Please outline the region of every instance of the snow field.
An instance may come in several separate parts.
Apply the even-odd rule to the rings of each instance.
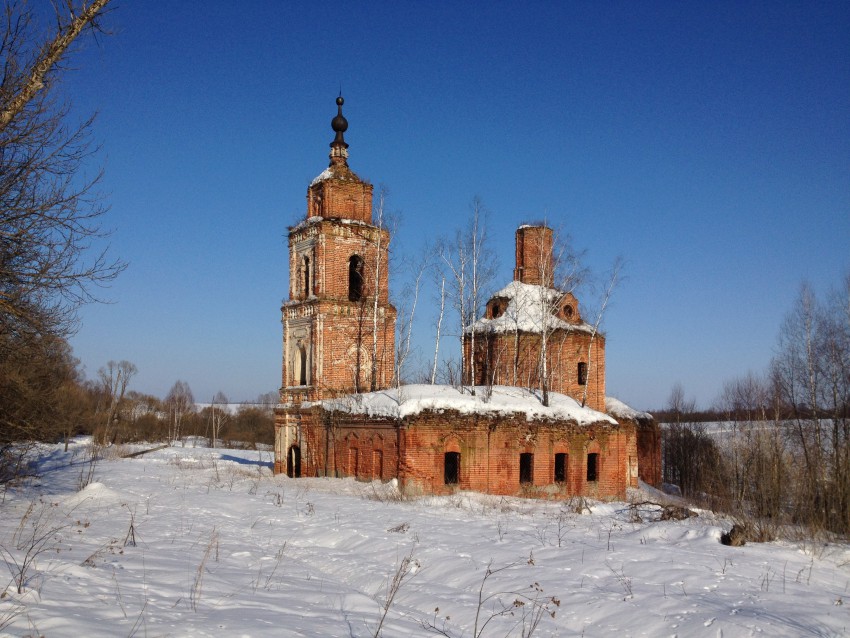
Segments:
[[[472,636],[477,612],[480,636],[522,635],[541,612],[534,636],[842,636],[848,633],[850,613],[845,602],[850,584],[850,551],[843,545],[820,547],[778,542],[734,548],[719,544],[720,532],[731,524],[705,511],[693,519],[660,522],[650,506],[635,523],[626,503],[591,503],[591,513],[575,514],[574,504],[461,493],[452,496],[399,500],[392,484],[363,483],[348,479],[289,478],[271,475],[269,452],[173,447],[135,458],[100,461],[91,484],[77,492],[84,456],[46,447],[41,484],[11,489],[0,506],[0,544],[11,567],[2,572],[10,580],[33,532],[48,533],[20,595],[11,581],[0,601],[0,636],[374,636],[400,565],[403,577],[380,629],[385,637],[437,635],[422,626],[431,623],[451,637]],[[490,616],[506,608],[511,615]]]

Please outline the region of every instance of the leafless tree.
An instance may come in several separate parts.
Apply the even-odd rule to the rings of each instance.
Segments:
[[[193,394],[188,383],[179,379],[174,384],[166,396],[165,403],[168,411],[169,427],[169,442],[182,441],[183,435],[183,428],[186,418],[195,411],[195,402]]]
[[[70,108],[57,97],[58,85],[74,42],[83,33],[100,31],[99,21],[109,0],[78,3],[73,0],[54,2],[56,13],[51,35],[44,39],[34,10],[25,3],[5,2],[3,10],[3,33],[0,39],[0,62],[4,71],[0,79],[0,331],[23,338],[48,332],[63,334],[73,327],[76,308],[96,299],[93,288],[110,282],[125,268],[122,262],[109,259],[105,251],[91,254],[91,246],[104,235],[98,223],[105,209],[93,189],[100,178],[81,179],[82,168],[91,153],[89,141],[92,119],[75,126],[68,123]]]
[[[488,211],[477,196],[470,205],[470,217],[466,229],[458,230],[453,243],[442,242],[439,251],[440,258],[445,268],[451,291],[451,300],[457,314],[459,325],[459,342],[461,353],[461,386],[468,383],[472,386],[471,391],[475,395],[472,362],[467,360],[464,348],[464,336],[479,315],[495,274],[495,255],[489,245],[487,233],[487,221]],[[471,335],[471,346],[470,353],[475,353],[475,331]]]
[[[712,492],[723,501],[722,507],[755,530],[762,539],[775,536],[775,528],[783,521],[788,497],[789,471],[794,465],[787,448],[785,434],[775,393],[770,379],[751,373],[725,383],[716,407],[729,425],[729,430],[721,440],[722,453],[725,459],[724,474]]]
[[[382,299],[389,299],[387,246],[394,233],[397,217],[386,212],[387,188],[381,187],[377,204],[373,212],[374,225],[352,226],[350,231],[360,240],[362,256],[356,267],[357,285],[350,290],[349,300],[357,303],[354,307],[354,321],[349,333],[353,345],[350,354],[351,358],[352,387],[355,393],[375,390],[382,381],[380,373],[388,356],[394,356],[394,349],[382,347],[382,338],[392,326],[389,318],[382,307]]]
[[[376,247],[373,266],[374,272],[374,283],[372,293],[372,333],[370,379],[370,391],[374,392],[377,388],[379,360],[378,352],[379,334],[378,326],[379,318],[380,287],[382,279],[382,270],[388,267],[382,258],[383,254],[382,248],[383,236],[383,231],[376,234]],[[388,190],[385,186],[381,186],[379,193],[375,224],[380,231],[385,228],[385,207]]]
[[[678,485],[685,496],[694,496],[705,492],[717,484],[716,479],[720,457],[715,443],[705,432],[703,425],[695,420],[696,405],[694,399],[686,399],[682,384],[676,383],[672,388],[665,410],[668,421],[664,433],[663,451],[664,459],[664,482]]]
[[[582,264],[582,256],[574,250],[569,236],[553,229],[551,252],[541,245],[537,251],[537,267],[540,277],[540,281],[533,299],[529,300],[535,307],[531,310],[540,330],[539,371],[539,380],[543,406],[549,406],[550,370],[551,352],[550,341],[555,331],[563,327],[563,322],[557,318],[565,296],[574,292],[587,274],[587,270]],[[515,344],[517,351],[514,366],[518,365],[519,345],[519,329],[515,334]],[[542,236],[537,240],[543,242]],[[544,222],[543,227],[548,228]]]
[[[103,429],[100,444],[105,445],[112,442],[119,416],[122,403],[130,381],[138,372],[137,367],[129,361],[122,360],[118,362],[109,361],[106,366],[99,369],[98,375],[105,398],[105,406],[102,406],[103,412]]]
[[[428,270],[432,257],[431,250],[426,250],[414,261],[408,261],[408,265],[413,277],[412,281],[406,286],[402,296],[404,301],[399,304],[399,309],[396,330],[397,331],[395,364],[396,368],[395,377],[397,388],[405,380],[405,366],[411,351],[411,343],[414,320],[424,275]]]
[[[588,345],[587,359],[588,363],[588,369],[587,374],[589,379],[591,373],[591,369],[593,360],[592,356],[596,338],[599,332],[599,328],[614,290],[620,281],[622,270],[624,264],[621,257],[617,257],[614,262],[610,272],[608,283],[605,287],[592,329],[591,336]],[[582,398],[582,406],[586,405],[589,383],[585,383]]]
[[[261,405],[270,412],[279,403],[280,397],[279,392],[275,391],[270,391],[259,395],[256,401],[257,404]]]
[[[446,290],[446,278],[444,274],[440,274],[439,278],[440,280],[439,309],[435,331],[435,342],[433,363],[430,376],[430,384],[433,385],[436,383],[439,357],[439,350],[441,335],[441,330],[445,312]]]
[[[212,448],[218,447],[219,438],[222,429],[229,419],[228,404],[228,399],[222,391],[218,391],[214,396],[211,403],[209,414],[209,422],[212,438]]]
[[[789,413],[794,435],[793,444],[799,451],[802,473],[795,485],[796,515],[815,527],[841,534],[850,534],[850,362],[850,280],[845,279],[840,290],[834,293],[826,303],[821,303],[808,285],[803,285],[796,303],[782,326],[777,354],[772,363],[771,373],[778,392]]]

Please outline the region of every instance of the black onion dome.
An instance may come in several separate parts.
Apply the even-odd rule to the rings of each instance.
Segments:
[[[343,134],[348,128],[348,123],[342,112],[342,106],[344,103],[344,98],[340,95],[336,100],[338,107],[338,114],[331,121],[332,128],[336,133],[335,139],[330,146],[343,145],[346,149],[348,146],[344,139]]]

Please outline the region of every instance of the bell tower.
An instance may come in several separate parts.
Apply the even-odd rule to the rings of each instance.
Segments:
[[[335,136],[330,145],[329,166],[312,181],[307,190],[307,209],[304,221],[289,229],[289,300],[282,305],[283,347],[281,403],[293,405],[354,392],[366,392],[386,388],[392,383],[394,368],[394,337],[396,310],[388,301],[388,280],[389,232],[372,223],[372,185],[360,179],[348,166],[348,144],[343,137],[349,125],[341,110],[345,101],[341,95],[335,100],[339,111],[330,123]]]

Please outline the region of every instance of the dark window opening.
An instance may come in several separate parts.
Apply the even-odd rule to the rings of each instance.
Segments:
[[[520,468],[519,475],[521,484],[528,484],[533,483],[533,453],[522,453],[520,456]]]
[[[301,457],[300,448],[294,445],[290,447],[287,456],[287,476],[291,478],[301,478]]]
[[[363,296],[363,277],[364,263],[362,258],[357,255],[353,255],[349,260],[349,301],[360,301]]]
[[[444,484],[449,485],[458,484],[459,480],[460,452],[446,452],[444,456]]]
[[[571,305],[567,304],[568,305],[565,305],[563,309],[564,315],[568,318],[572,318],[574,313],[573,309]]]
[[[565,453],[555,453],[554,477],[554,481],[560,483],[565,483],[567,477],[568,455]]]
[[[587,482],[594,482],[598,480],[598,453],[589,453],[587,456]]]
[[[583,362],[578,362],[578,385],[587,385],[587,363]]]
[[[307,356],[306,349],[302,346],[298,346],[298,374],[299,380],[298,385],[307,385]]]
[[[310,261],[309,257],[305,256],[303,260],[304,278],[304,292],[305,296],[310,296],[311,292],[310,283]]]

